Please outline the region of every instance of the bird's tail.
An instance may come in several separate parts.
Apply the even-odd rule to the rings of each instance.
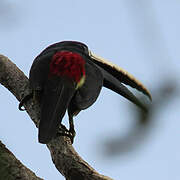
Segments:
[[[39,142],[45,144],[49,142],[56,134],[59,126],[65,113],[71,99],[74,94],[75,90],[74,84],[68,80],[63,79],[59,80],[55,79],[49,79],[46,83],[42,96],[41,105],[41,114],[39,128],[39,132],[38,139],[39,137]]]

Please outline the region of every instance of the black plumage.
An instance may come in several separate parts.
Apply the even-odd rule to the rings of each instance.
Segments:
[[[40,94],[41,114],[39,128],[39,142],[44,143],[48,143],[56,134],[61,123],[66,110],[68,110],[70,128],[70,132],[72,136],[72,141],[75,134],[73,122],[73,116],[78,114],[80,111],[85,109],[89,107],[96,101],[103,86],[110,89],[123,96],[141,108],[146,111],[147,109],[122,83],[129,85],[134,88],[142,92],[150,98],[151,98],[150,94],[146,88],[138,81],[131,75],[117,66],[110,63],[97,56],[90,52],[85,44],[79,42],[69,41],[66,41],[54,44],[46,48],[34,61],[31,68],[29,78],[31,87],[32,87],[34,94]],[[77,53],[82,57],[85,62],[85,79],[79,87],[75,85],[78,85],[74,81],[65,77],[57,77],[55,76],[49,77],[50,65],[53,55],[59,52],[63,52],[65,51]],[[23,105],[23,101],[20,104],[21,107]]]

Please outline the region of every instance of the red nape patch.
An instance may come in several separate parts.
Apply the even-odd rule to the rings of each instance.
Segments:
[[[57,52],[57,53],[53,55],[50,65],[50,76],[52,75],[61,76],[65,76],[73,80],[77,83],[81,80],[82,76],[86,75],[85,74],[85,62],[83,58],[78,53],[67,51],[60,51],[62,52]]]

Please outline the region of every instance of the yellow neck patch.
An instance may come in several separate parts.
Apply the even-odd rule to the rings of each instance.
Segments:
[[[78,89],[84,84],[85,80],[85,75],[83,75],[79,82],[77,84],[76,89]]]

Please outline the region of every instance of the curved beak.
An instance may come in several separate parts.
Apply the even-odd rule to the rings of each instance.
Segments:
[[[114,77],[120,82],[130,86],[133,88],[134,88],[146,95],[152,102],[152,98],[150,93],[146,87],[138,80],[132,75],[120,67],[101,57],[95,54],[90,51],[89,52],[89,56],[90,56],[92,61],[106,71]]]

